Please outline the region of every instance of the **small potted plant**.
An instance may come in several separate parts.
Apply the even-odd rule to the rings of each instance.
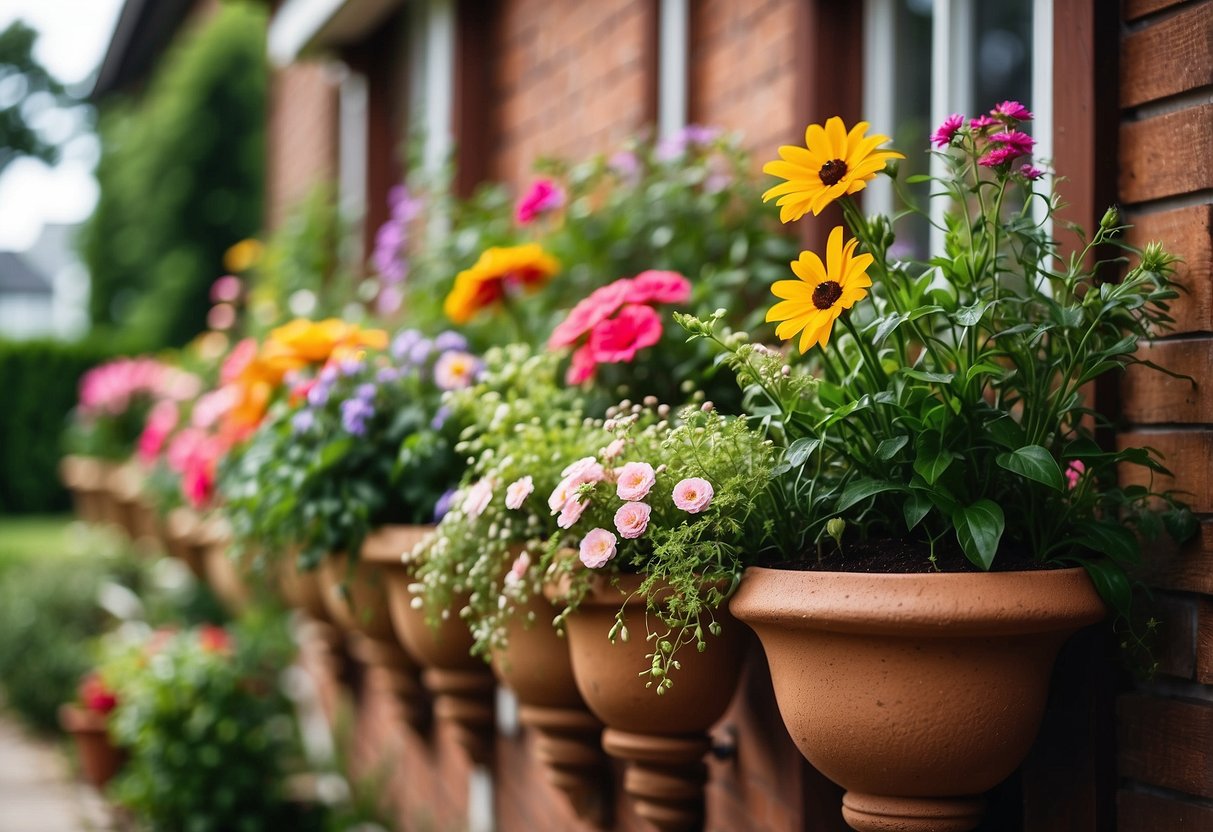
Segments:
[[[98,672],[89,673],[80,683],[76,702],[62,705],[59,712],[59,721],[62,728],[72,736],[83,773],[87,782],[98,790],[103,790],[125,762],[125,753],[112,742],[108,727],[109,716],[118,704],[117,696],[104,682]]]
[[[743,380],[752,406],[766,413],[786,452],[772,491],[779,496],[769,568],[750,568],[730,608],[759,634],[770,662],[777,700],[793,739],[813,765],[846,788],[843,816],[854,829],[939,829],[972,829],[981,820],[981,794],[1011,773],[1032,744],[1044,709],[1052,661],[1069,634],[1104,617],[1107,604],[1132,642],[1128,569],[1140,559],[1139,536],[1191,534],[1192,518],[1169,493],[1118,484],[1119,467],[1165,468],[1149,448],[1110,450],[1096,440],[1106,421],[1088,402],[1089,384],[1134,362],[1139,341],[1166,328],[1172,259],[1155,245],[1138,252],[1119,243],[1116,213],[1109,210],[1092,238],[1066,255],[1048,229],[1058,198],[1037,189],[1047,174],[1030,162],[1029,111],[1014,101],[975,118],[951,117],[932,137],[948,170],[932,189],[949,203],[944,248],[929,259],[897,254],[892,220],[865,216],[849,198],[901,154],[879,149],[887,139],[834,119],[808,128],[805,147],[784,148],[766,171],[787,180],[768,191],[787,222],[839,201],[848,227],[832,229],[824,253],[805,252],[791,265],[795,278],[774,283],[776,334],[810,356],[809,364],[717,333],[717,321],[683,320],[693,337],[715,338]],[[1127,271],[1097,255],[1107,245],[1120,245],[1131,257]]]

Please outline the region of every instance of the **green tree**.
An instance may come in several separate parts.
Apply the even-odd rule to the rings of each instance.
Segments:
[[[48,141],[30,123],[31,117],[38,109],[63,105],[70,100],[63,88],[34,57],[33,50],[38,36],[36,31],[18,19],[0,33],[0,175],[17,157],[28,156],[53,164],[58,159],[58,145]]]
[[[262,219],[266,78],[264,9],[254,4],[226,3],[203,27],[186,35],[169,51],[142,98],[107,102],[101,116],[102,155],[98,166],[99,202],[82,238],[83,254],[93,278],[91,309],[94,324],[122,332],[125,347],[144,349],[183,344],[205,327],[209,286],[222,272],[223,253],[229,246],[257,232]]]

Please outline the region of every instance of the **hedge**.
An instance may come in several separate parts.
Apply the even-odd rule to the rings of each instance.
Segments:
[[[110,349],[91,341],[69,343],[42,340],[13,342],[0,340],[0,516],[21,513],[45,513],[68,508],[68,497],[59,480],[57,467],[61,452],[61,439],[68,415],[75,404],[79,377],[90,367],[110,357]]]

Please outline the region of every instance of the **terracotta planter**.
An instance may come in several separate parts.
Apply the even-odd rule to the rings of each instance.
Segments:
[[[692,646],[681,657],[682,669],[675,671],[673,687],[659,697],[653,688],[646,688],[638,673],[648,667],[651,643],[646,641],[644,600],[634,596],[642,580],[639,576],[621,576],[618,589],[602,578],[566,623],[575,682],[589,708],[606,726],[602,743],[608,754],[628,762],[623,787],[634,803],[637,814],[660,830],[690,830],[702,827],[707,770],[703,760],[711,745],[707,731],[720,719],[734,695],[741,667],[744,630],[724,608],[715,616],[722,629],[720,637],[709,637],[706,651],[698,654]],[[607,636],[625,599],[630,640],[611,643]]]
[[[611,809],[610,769],[601,747],[603,725],[588,709],[576,685],[567,638],[561,637],[550,624],[556,611],[545,597],[534,597],[507,626],[507,643],[504,649],[494,652],[492,666],[499,680],[514,692],[519,702],[519,722],[535,732],[535,748],[537,756],[546,769],[549,781],[567,796],[579,817],[598,827],[609,826]]]
[[[303,613],[315,621],[330,623],[328,609],[325,603],[319,568],[308,571],[298,571],[296,552],[289,552],[279,558],[277,563],[278,589],[283,602],[289,607]]]
[[[203,570],[206,582],[214,594],[230,612],[237,615],[250,605],[253,594],[248,566],[234,559],[230,551],[230,530],[225,521],[215,518],[209,518],[200,524],[197,534],[202,551]]]
[[[99,523],[105,520],[103,469],[101,461],[95,458],[77,455],[68,455],[61,460],[59,468],[61,480],[71,493],[74,512],[78,518],[87,523]]]
[[[455,729],[457,740],[475,763],[485,765],[491,761],[495,728],[495,699],[496,683],[491,670],[481,658],[471,655],[472,637],[466,625],[456,613],[467,601],[459,598],[448,616],[435,631],[427,624],[423,610],[412,607],[413,596],[409,589],[414,580],[408,566],[397,558],[386,573],[390,612],[393,626],[404,648],[423,669],[422,680],[434,701],[434,716],[451,724]]]
[[[324,601],[332,621],[354,636],[351,647],[356,657],[376,672],[372,674],[371,683],[381,685],[392,694],[400,709],[399,718],[415,732],[424,733],[430,723],[430,704],[420,680],[421,669],[417,662],[402,648],[392,624],[388,599],[389,576],[394,564],[400,564],[401,555],[430,531],[430,527],[404,526],[385,526],[366,537],[358,562],[352,571],[345,556],[329,556],[319,566]]]
[[[907,832],[963,832],[979,825],[983,806],[982,794],[1012,773],[1031,747],[1043,716],[1052,666],[1060,646],[1074,631],[1103,619],[1105,608],[1082,569],[1000,573],[884,574],[807,572],[750,568],[729,608],[758,633],[769,660],[778,705],[790,734],[806,758],[825,775],[847,789],[842,816],[853,829]]]
[[[203,532],[202,519],[194,510],[186,507],[178,507],[169,512],[164,527],[165,539],[169,555],[184,562],[197,579],[206,581],[206,562],[207,542]]]
[[[108,471],[106,482],[112,504],[113,520],[126,534],[131,541],[139,541],[144,531],[142,512],[142,475],[134,461],[121,464],[113,465]]]
[[[124,764],[126,754],[111,743],[107,730],[105,716],[72,704],[63,704],[59,710],[58,716],[61,728],[72,736],[86,781],[98,790],[102,790]]]

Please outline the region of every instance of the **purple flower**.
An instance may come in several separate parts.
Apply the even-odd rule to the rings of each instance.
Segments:
[[[441,430],[452,413],[450,409],[447,405],[441,405],[436,412],[431,421],[431,428],[435,430]]]
[[[296,413],[292,418],[291,422],[292,432],[297,435],[305,433],[311,430],[315,423],[315,417],[314,412],[308,409],[303,409]]]
[[[355,391],[355,396],[366,401],[371,401],[376,397],[377,389],[375,385],[369,382],[358,385]]]
[[[351,398],[341,403],[341,416],[343,428],[349,433],[356,436],[364,436],[367,429],[367,422],[375,415],[375,408],[370,402],[361,398]]]
[[[1018,172],[1031,182],[1039,179],[1044,175],[1044,171],[1030,164],[1025,163],[1020,168]]]
[[[410,364],[417,365],[424,364],[430,356],[433,350],[433,342],[425,338],[421,338],[413,344],[408,353],[407,359]]]
[[[324,406],[328,401],[330,394],[331,382],[326,384],[323,372],[315,384],[311,387],[307,394],[307,400],[309,405],[319,408]]]
[[[403,303],[404,295],[402,291],[395,285],[387,285],[382,287],[376,299],[376,310],[379,315],[387,316],[399,310]]]
[[[421,210],[421,201],[412,197],[405,186],[399,185],[389,190],[388,201],[391,216],[377,231],[372,260],[384,283],[390,285],[398,284],[404,281],[408,274],[407,246],[408,242],[408,227]]]
[[[346,377],[356,375],[364,369],[365,365],[364,361],[357,358],[350,357],[341,360],[338,365],[338,370],[341,375]]]
[[[376,381],[380,384],[389,384],[399,380],[401,374],[399,370],[393,367],[382,367],[376,373]]]
[[[338,373],[336,368],[331,365],[326,365],[318,375],[318,384],[331,385],[338,379]]]
[[[435,523],[439,522],[451,509],[453,500],[456,494],[456,489],[448,489],[439,497],[435,504],[433,518]]]
[[[626,181],[633,182],[639,178],[640,163],[635,153],[627,150],[621,150],[612,155],[607,165],[617,176]]]
[[[463,351],[467,350],[468,344],[467,340],[463,335],[451,330],[447,330],[438,334],[433,341],[433,348],[440,352],[455,351]]]
[[[688,125],[670,136],[663,139],[658,143],[655,154],[660,161],[669,161],[684,155],[689,149],[710,144],[717,139],[721,132],[719,128],[699,125]]]
[[[390,346],[390,352],[394,359],[399,362],[404,361],[409,354],[415,344],[422,339],[422,335],[418,330],[409,328],[400,331],[393,340]]]

